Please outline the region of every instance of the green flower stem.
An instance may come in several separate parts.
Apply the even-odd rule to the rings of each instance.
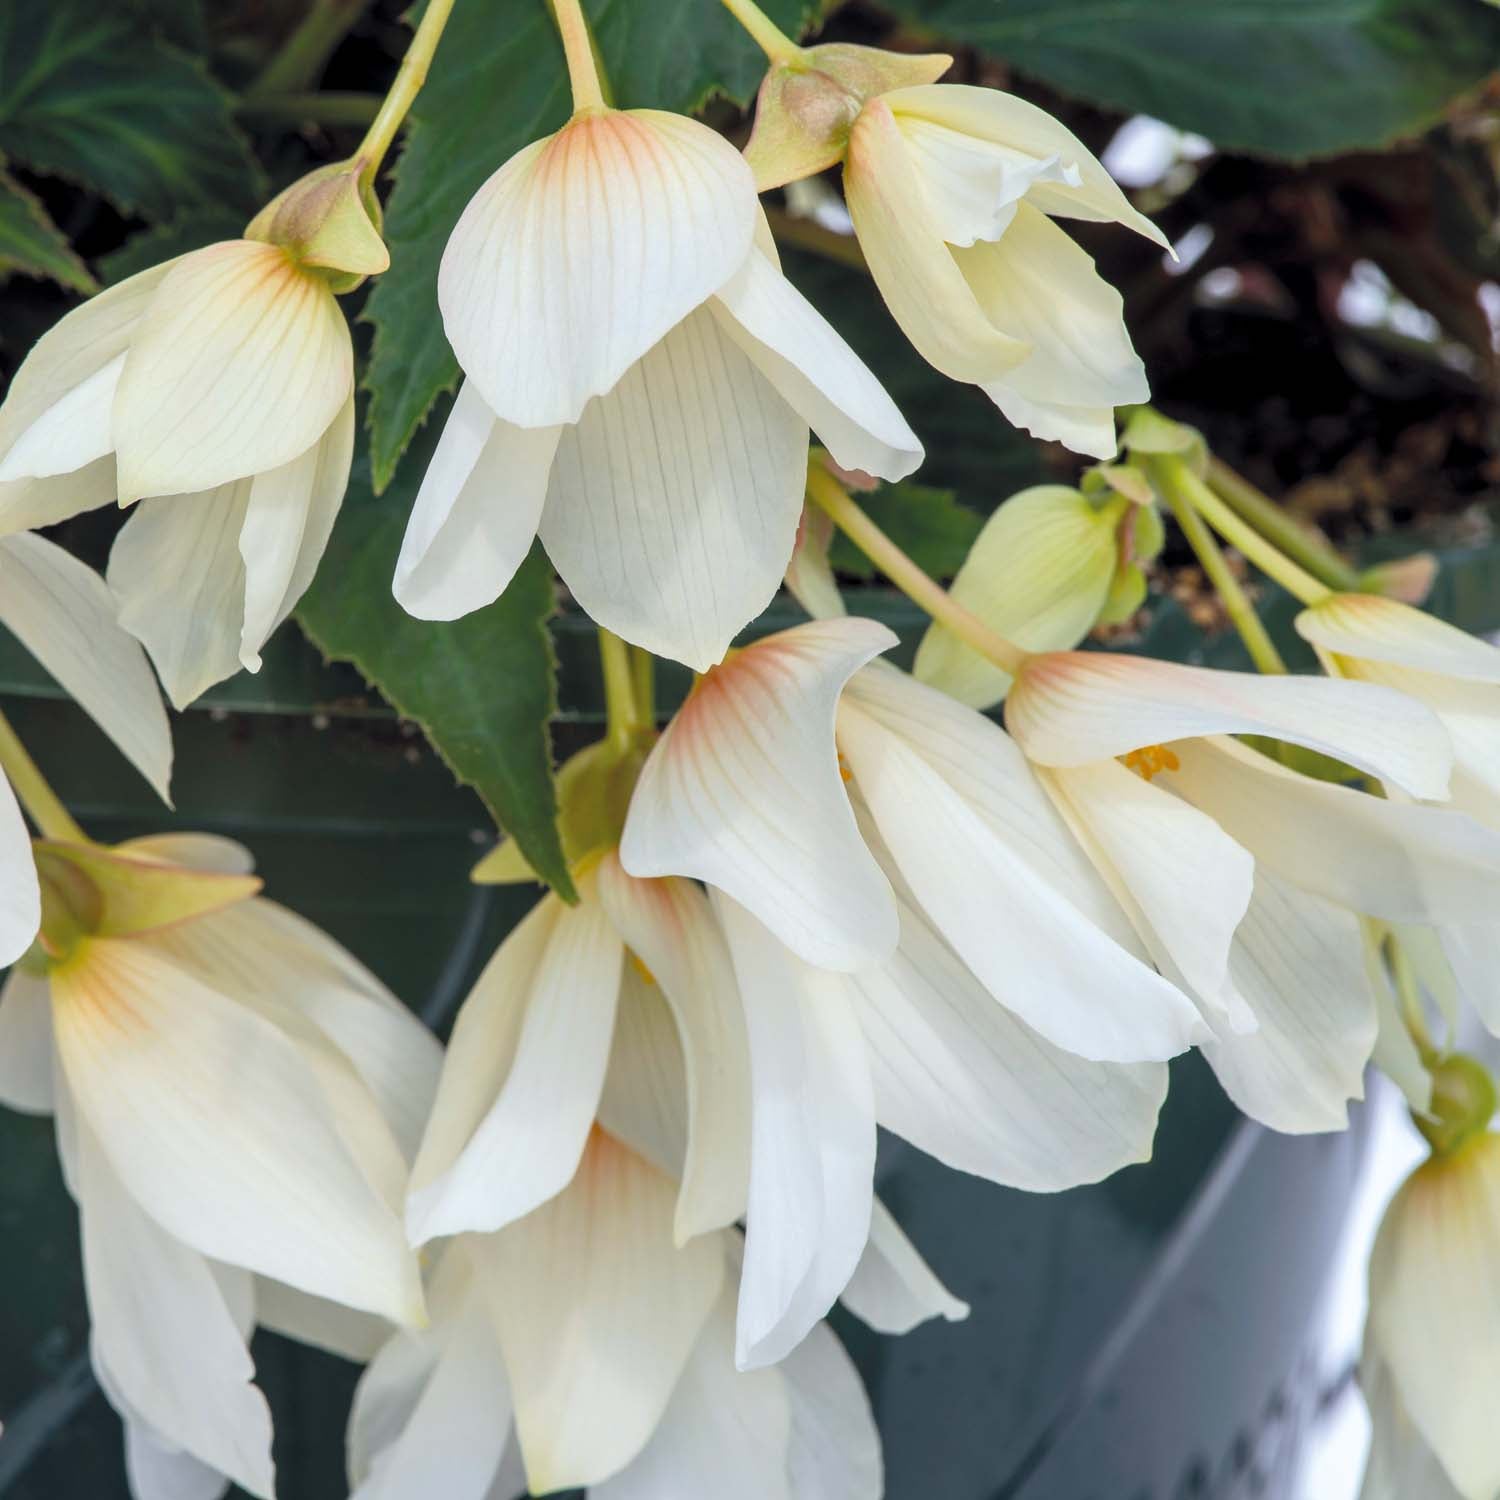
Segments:
[[[70,843],[88,842],[86,835],[51,788],[5,716],[0,712],[0,767],[8,778],[15,794],[36,827],[44,837]]]
[[[964,642],[1009,675],[1016,675],[1029,654],[1002,636],[957,601],[905,554],[859,507],[822,464],[816,460],[809,465],[806,494],[899,589]]]
[[[656,720],[655,689],[655,657],[648,651],[639,647],[631,647],[632,677],[636,712],[643,726],[654,728]]]
[[[801,54],[801,48],[776,25],[753,0],[722,0],[723,4],[766,55],[772,66],[795,61]]]
[[[368,127],[378,115],[382,102],[379,95],[343,91],[265,94],[246,97],[237,105],[236,112],[240,118],[262,124],[298,126],[310,123],[333,127],[346,126]]]
[[[369,0],[314,0],[303,19],[247,92],[247,100],[258,96],[284,94],[307,90],[318,81],[331,55],[367,8]]]
[[[1281,506],[1220,459],[1210,456],[1207,482],[1216,494],[1246,521],[1304,569],[1335,591],[1356,591],[1360,588],[1359,575],[1321,536],[1296,520]]]
[[[1385,940],[1386,955],[1400,1007],[1401,1017],[1424,1063],[1430,1067],[1438,1053],[1427,1026],[1419,989],[1410,957],[1394,933],[1388,931]]]
[[[353,159],[362,162],[361,175],[365,182],[373,182],[394,139],[424,83],[434,54],[452,11],[454,0],[430,0],[390,88]]]
[[[601,626],[597,630],[606,709],[606,739],[622,755],[631,749],[643,724],[635,688],[636,678],[629,648],[623,640]]]
[[[564,50],[575,112],[605,107],[607,101],[589,31],[579,0],[549,0]]]
[[[1242,640],[1258,671],[1272,675],[1285,674],[1286,666],[1242,585],[1232,572],[1215,536],[1196,509],[1180,480],[1191,472],[1180,457],[1149,459],[1148,470],[1209,580],[1217,592],[1234,627]]]

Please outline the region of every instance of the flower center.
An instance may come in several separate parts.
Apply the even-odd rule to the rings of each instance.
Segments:
[[[1157,744],[1138,748],[1121,757],[1122,764],[1148,782],[1163,771],[1176,771],[1180,769],[1180,761],[1177,755],[1165,746]]]

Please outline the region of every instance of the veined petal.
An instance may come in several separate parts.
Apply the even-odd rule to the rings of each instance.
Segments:
[[[122,504],[144,497],[201,492],[278,467],[314,446],[349,399],[353,384],[353,346],[344,316],[325,281],[296,267],[281,248],[257,242],[232,240],[192,253],[173,266],[131,342],[114,404],[113,429]]]
[[[1103,166],[1074,134],[1048,112],[1014,95],[991,88],[953,84],[908,86],[883,96],[905,130],[918,119],[1038,159],[1056,158],[1071,178],[1075,173],[1078,181],[1046,179],[1028,186],[1027,201],[1045,213],[1094,221],[1117,221],[1169,249],[1169,242],[1158,228],[1133,208]]]
[[[996,1001],[916,911],[902,904],[902,943],[892,961],[857,975],[859,1025],[866,1041],[879,1123],[955,1169],[1027,1191],[1055,1191],[1103,1179],[1121,1167],[1149,1159],[1158,1115],[1168,1087],[1166,1067],[1158,1063],[1119,1065],[1091,1062],[1049,1044]]]
[[[846,1307],[877,1332],[902,1334],[932,1318],[940,1316],[948,1322],[966,1319],[970,1306],[952,1295],[931,1269],[878,1196],[873,1200],[869,1241],[841,1298]]]
[[[1377,1357],[1368,1355],[1360,1361],[1359,1384],[1369,1409],[1372,1433],[1359,1500],[1470,1500],[1456,1488],[1402,1404],[1389,1366]]]
[[[50,993],[47,981],[13,967],[0,988],[0,1104],[25,1113],[46,1114],[53,1109],[53,1040]]]
[[[0,534],[9,534],[51,526],[79,514],[115,503],[116,498],[115,461],[112,453],[86,465],[75,472],[44,479],[24,479],[0,484]]]
[[[674,1014],[655,981],[635,955],[628,953],[622,976],[611,1053],[596,1117],[599,1126],[673,1179],[681,1181],[689,1138],[688,1090],[683,1050]],[[738,1212],[743,1212],[743,1190]]]
[[[739,271],[708,303],[720,324],[789,405],[810,425],[837,464],[891,480],[901,479],[915,470],[924,458],[922,445],[873,373],[766,255],[754,248]]]
[[[1024,862],[1002,836],[974,812],[946,779],[913,747],[848,702],[841,711],[839,744],[893,859],[927,917],[994,997],[1054,1045],[1094,1061],[1133,1062],[1164,1059],[1185,1050],[1204,1030],[1196,1009],[1179,990],[1123,949]]]
[[[744,1016],[731,959],[706,897],[686,880],[637,880],[625,873],[614,853],[602,860],[597,875],[600,899],[629,950],[639,957],[670,1006],[682,1046],[689,1110],[688,1139],[674,1230],[678,1244],[698,1234],[731,1224],[743,1214],[748,1184],[751,1114],[748,1049]]]
[[[872,621],[847,618],[815,622],[762,639],[706,675],[654,747],[635,788],[620,848],[621,865],[636,877],[676,874],[716,886],[755,914],[808,963],[847,971],[890,954],[898,927],[889,885],[861,840],[839,771],[832,733],[839,693],[853,672],[896,641],[890,630]]]
[[[421,1317],[421,1298],[414,1260],[404,1244],[397,1216],[371,1185],[346,1140],[348,1099],[333,1102],[310,1058],[273,1025],[158,954],[147,940],[90,939],[76,960],[54,971],[52,981],[57,1047],[79,1110],[131,1194],[163,1228],[201,1253],[405,1322]]]
[[[274,629],[286,619],[315,575],[347,488],[354,442],[354,408],[352,392],[326,432],[309,450],[281,467],[258,474],[252,482],[238,544],[245,572],[243,617],[238,655],[246,670],[260,670],[260,650]]]
[[[702,671],[720,661],[733,638],[773,597],[792,551],[804,491],[807,425],[725,332],[721,320],[705,307],[689,314],[634,363],[562,433],[540,522],[540,536],[555,567],[591,618],[636,644]]]
[[[0,481],[9,482],[69,475],[112,453],[111,412],[126,358],[122,352],[66,393],[14,439],[0,464]]]
[[[22,955],[37,936],[41,920],[40,890],[32,852],[30,834],[8,780],[0,773],[0,963],[9,964]]]
[[[792,1411],[792,1433],[789,1460],[792,1500],[880,1500],[885,1488],[880,1436],[868,1397],[852,1360],[825,1322],[814,1327],[799,1347],[791,1352],[780,1367],[789,1383]]]
[[[310,1295],[278,1281],[257,1276],[253,1283],[254,1321],[255,1325],[357,1364],[367,1364],[391,1336],[391,1324],[373,1314],[358,1311],[328,1299]]]
[[[676,1183],[604,1133],[595,1130],[579,1164],[578,1174],[565,1191],[487,1243],[491,1273],[485,1280],[512,1385],[517,1428],[532,1493],[587,1486],[609,1477],[640,1452],[656,1427],[724,1283],[724,1256],[715,1236],[702,1237],[677,1250],[670,1238]]]
[[[1494,1412],[1500,1396],[1500,1261],[1500,1137],[1485,1133],[1446,1158],[1431,1160],[1415,1171],[1388,1206],[1371,1258],[1367,1346],[1389,1365],[1396,1389],[1412,1419],[1465,1500],[1482,1500],[1500,1490],[1500,1450],[1494,1442]]]
[[[0,620],[95,721],[166,802],[172,761],[171,735],[158,687],[140,645],[118,625],[115,599],[103,579],[56,544],[30,534],[0,538]]]
[[[872,1088],[849,979],[804,965],[747,911],[715,892],[714,907],[726,934],[744,1000],[751,1066],[753,1121],[745,1262],[739,1297],[737,1365],[744,1370],[778,1362],[800,1342],[847,1285],[868,1240],[876,1135]]]
[[[114,852],[134,858],[143,857],[160,862],[209,873],[248,875],[255,872],[255,858],[245,846],[225,836],[190,831],[148,835],[124,841],[114,846]]]
[[[1361,934],[1355,915],[1260,870],[1256,873],[1254,894],[1230,954],[1230,976],[1258,1023],[1256,1031],[1237,1034],[1219,1018],[1210,1018],[1216,1037],[1199,1045],[1228,1094],[1243,1111],[1276,1130],[1300,1133],[1345,1129],[1349,1100],[1362,1098],[1364,1072],[1377,1038],[1376,1002],[1366,975]]]
[[[1226,833],[1251,851],[1258,866],[1347,908],[1394,922],[1486,922],[1500,917],[1500,836],[1459,812],[1386,799],[1298,774],[1230,738],[1212,737],[1178,746],[1179,769],[1163,773],[1161,781],[1207,811]]]
[[[1033,761],[1046,765],[1076,766],[1150,746],[1208,734],[1252,733],[1272,736],[1324,752],[1425,798],[1443,798],[1453,757],[1447,737],[1435,716],[1414,699],[1370,684],[1297,677],[1266,677],[1106,653],[1058,652],[1029,660],[1007,699],[1006,726]]]
[[[651,110],[603,110],[577,116],[557,134],[524,148],[492,176],[466,207],[444,251],[437,287],[445,328],[464,371],[499,418],[528,428],[577,422],[588,401],[609,391],[635,362],[734,274],[750,250],[756,211],[754,178],[740,154],[718,133],[687,117]]]
[[[1419,609],[1390,598],[1356,594],[1331,594],[1326,600],[1301,612],[1294,622],[1299,635],[1321,650],[1361,659],[1386,662],[1435,674],[1486,683],[1500,683],[1500,649]]]
[[[939,232],[911,151],[885,98],[878,97],[867,102],[851,132],[844,178],[848,207],[873,277],[896,322],[923,358],[952,379],[976,383],[994,380],[1032,354],[1030,346],[991,323]]]
[[[139,502],[114,541],[106,576],[119,604],[119,623],[144,644],[174,707],[182,710],[207,688],[239,672],[246,580],[239,545],[253,482],[247,478],[199,495],[152,499]],[[174,587],[164,590],[161,580],[170,578]]]
[[[163,1439],[265,1500],[274,1492],[270,1414],[262,1394],[251,1384],[254,1365],[208,1260],[163,1230],[133,1199],[113,1171],[90,1127],[79,1132],[78,1157],[85,1284],[92,1328],[93,1354],[136,1415]]]
[[[421,619],[453,619],[491,602],[505,590],[535,540],[562,428],[558,427],[522,428],[496,418],[472,381],[461,386],[418,492],[397,562],[392,592],[406,610]]]
[[[504,956],[509,940],[481,977],[462,1014],[474,1009],[472,1024],[454,1032],[429,1133],[418,1158],[407,1208],[407,1227],[414,1243],[465,1231],[491,1232],[527,1214],[562,1190],[573,1176],[593,1125],[609,1056],[624,953],[622,942],[588,882],[582,884],[580,906],[555,912],[528,983],[497,997],[495,990],[534,953],[535,929],[518,942],[520,964]],[[441,1160],[456,1126],[472,1117],[482,1079],[494,1086],[489,1101],[451,1159]]]

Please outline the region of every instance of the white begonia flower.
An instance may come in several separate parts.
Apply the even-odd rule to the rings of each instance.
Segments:
[[[780,274],[746,163],[720,135],[691,119],[657,111],[584,110],[556,134],[527,146],[500,169],[467,206],[445,250],[439,277],[439,306],[465,379],[418,495],[396,569],[394,594],[410,612],[423,618],[454,619],[497,598],[539,535],[558,573],[593,619],[638,645],[702,669],[720,660],[732,637],[770,602],[791,552],[802,499],[809,424],[841,464],[894,479],[910,473],[922,459],[920,445],[880,385],[837,334]]]
[[[107,735],[166,802],[173,754],[170,731],[160,694],[140,645],[118,625],[114,600],[98,575],[55,544],[28,533],[0,537],[0,620]],[[0,773],[0,967],[19,959],[36,937],[41,917],[40,892],[27,829],[8,783]]]
[[[295,915],[259,897],[246,852],[225,839],[171,834],[117,846],[38,844],[38,858],[49,899],[37,951],[12,972],[0,997],[0,1101],[27,1112],[54,1112],[64,1177],[79,1205],[94,1366],[101,1384],[126,1422],[128,1463],[135,1500],[177,1500],[184,1494],[217,1494],[228,1479],[266,1500],[274,1491],[269,1411],[255,1386],[247,1342],[257,1321],[349,1353],[350,1308],[409,1324],[424,1318],[419,1272],[401,1231],[399,1209],[408,1165],[437,1078],[438,1045],[409,1013],[341,947]]]
[[[260,648],[310,583],[344,495],[353,444],[353,360],[350,333],[326,277],[277,245],[246,239],[214,244],[134,276],[76,308],[43,336],[18,370],[0,412],[0,534],[43,526],[116,500],[134,509],[114,545],[107,578],[120,604],[120,622],[145,644],[174,704],[180,707],[241,667],[258,670]]]
[[[1380,1463],[1429,1472],[1426,1448],[1452,1492],[1464,1500],[1493,1500],[1500,1491],[1500,1444],[1496,1443],[1494,1415],[1500,1396],[1500,1136],[1482,1131],[1451,1152],[1433,1157],[1411,1175],[1388,1206],[1371,1258],[1364,1366],[1373,1383],[1372,1418],[1377,1425],[1375,1451]],[[1367,1500],[1443,1499],[1443,1483],[1430,1488],[1378,1488],[1381,1470],[1377,1462],[1376,1481],[1366,1478]]]
[[[918,352],[943,374],[979,386],[1011,421],[1037,436],[1104,459],[1116,453],[1114,407],[1148,400],[1147,378],[1124,325],[1120,296],[1095,270],[1091,259],[1053,218],[1120,222],[1166,247],[1162,234],[1136,210],[1083,143],[1042,109],[995,89],[934,83],[896,89],[867,98],[850,132],[844,171],[845,194],[861,247],[886,305]]]

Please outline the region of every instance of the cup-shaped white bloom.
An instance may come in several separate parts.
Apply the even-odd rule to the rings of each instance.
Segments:
[[[273,1495],[269,1413],[255,1386],[247,1342],[257,1321],[281,1328],[309,1323],[318,1342],[339,1346],[330,1300],[406,1324],[423,1318],[420,1278],[401,1231],[399,1208],[407,1161],[436,1082],[437,1045],[414,1018],[344,950],[303,920],[257,896],[245,851],[223,839],[177,834],[118,847],[39,845],[52,898],[90,926],[82,935],[54,910],[41,942],[73,941],[42,977],[30,965],[13,970],[0,999],[0,1099],[15,1108],[55,1114],[64,1175],[80,1209],[93,1358],[101,1384],[126,1421],[132,1489],[138,1500],[216,1493],[229,1478],[259,1497]]]
[[[1434,1157],[1414,1172],[1389,1205],[1371,1257],[1365,1365],[1382,1367],[1394,1398],[1462,1500],[1493,1500],[1500,1491],[1500,1447],[1495,1440],[1494,1414],[1500,1397],[1500,1136],[1482,1132],[1449,1154]],[[1405,1495],[1443,1495],[1439,1489],[1400,1492]],[[1409,1462],[1418,1463],[1421,1455],[1408,1452]]]
[[[538,534],[569,589],[594,619],[637,644],[701,669],[719,660],[735,633],[770,601],[791,552],[802,495],[809,425],[841,463],[894,479],[911,472],[922,458],[920,445],[875,378],[779,271],[745,161],[718,134],[687,118],[659,112],[598,110],[579,114],[557,134],[526,147],[499,170],[470,202],[447,244],[438,281],[444,325],[466,377],[418,496],[395,573],[395,595],[413,615],[451,620],[491,601],[504,589]]]
[[[326,280],[275,245],[239,239],[212,245],[139,274],[78,307],[44,335],[18,371],[0,412],[0,531],[9,533],[47,524],[115,500],[137,507],[117,539],[108,575],[127,628],[145,643],[175,704],[182,705],[239,668],[258,669],[260,647],[311,581],[344,493],[353,447],[353,359],[349,329]]]
[[[1124,326],[1120,296],[1097,273],[1090,257],[1052,220],[1056,217],[1119,222],[1165,245],[1159,230],[1133,209],[1102,166],[1072,133],[1038,107],[993,89],[930,83],[879,94],[865,102],[849,138],[844,180],[849,209],[870,269],[891,312],[919,353],[950,378],[980,386],[1011,421],[1038,436],[1102,458],[1116,452],[1113,408],[1148,399],[1148,381]]]
[[[1331,1129],[1343,1125],[1346,1100],[1357,1096],[1377,1025],[1355,912],[1415,923],[1476,918],[1494,907],[1500,845],[1473,821],[1446,810],[1396,804],[1300,775],[1227,736],[1259,734],[1322,751],[1422,799],[1444,796],[1452,754],[1441,725],[1421,703],[1383,687],[1306,678],[1266,678],[1097,653],[1056,653],[1026,662],[1007,700],[1006,724],[1126,912],[1154,962],[1195,998],[1212,1033],[1201,1045],[1229,1092],[1246,1111],[1283,1130]]]
[[[102,579],[57,545],[29,533],[0,537],[0,620],[100,727],[166,801],[173,753],[170,732],[159,692],[139,643],[118,625],[115,603]],[[0,966],[20,958],[37,934],[41,915],[40,894],[27,831],[7,781],[0,775]]]
[[[1358,1500],[1467,1500],[1456,1487],[1402,1403],[1389,1367],[1369,1352],[1359,1366],[1359,1384],[1369,1410],[1371,1425],[1371,1441]]]

